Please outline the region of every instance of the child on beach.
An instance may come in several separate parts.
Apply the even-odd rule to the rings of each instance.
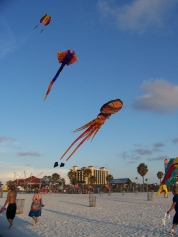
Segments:
[[[172,235],[173,235],[177,225],[178,225],[178,188],[177,186],[173,188],[172,192],[174,196],[173,198],[173,202],[168,212],[167,211],[168,216],[172,210],[175,209],[175,214],[173,218],[173,223],[171,231],[168,232]]]

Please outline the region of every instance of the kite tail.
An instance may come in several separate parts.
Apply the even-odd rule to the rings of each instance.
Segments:
[[[37,28],[39,24],[37,24],[34,29],[36,29]]]
[[[43,27],[40,32],[41,33],[44,29]]]
[[[54,80],[52,80],[49,85],[48,88],[48,89],[44,98],[44,102],[45,101],[47,97],[51,90],[54,83]]]
[[[88,135],[88,134],[93,127],[94,125],[90,127],[81,134],[69,147],[61,157],[60,160],[61,160],[70,149],[77,141],[83,137]]]
[[[84,142],[86,140],[90,137],[92,137],[90,136],[94,133],[95,129],[94,127],[88,134],[78,145],[74,150],[68,157],[66,160],[66,161],[70,159],[70,158],[76,151]]]
[[[48,87],[48,89],[44,98],[44,102],[45,101],[52,88],[52,86],[59,75],[65,65],[62,64],[60,68],[59,69],[50,83]]]
[[[88,127],[96,124],[98,119],[99,118],[95,118],[95,119],[86,124],[79,128],[73,131],[74,133],[82,130]]]
[[[91,139],[91,143],[92,141],[99,130],[101,128],[102,124],[99,124],[96,129]]]

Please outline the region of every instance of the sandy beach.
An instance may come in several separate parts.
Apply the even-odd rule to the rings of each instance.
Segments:
[[[43,195],[43,201],[45,205],[42,210],[39,226],[34,228],[32,219],[28,215],[33,194],[18,194],[18,199],[25,199],[25,206],[22,214],[17,214],[14,220],[14,225],[10,231],[8,228],[8,223],[5,216],[5,212],[0,215],[0,237],[36,237],[40,236],[45,237],[53,237],[57,236],[64,237],[101,237],[122,236],[143,237],[152,236],[156,237],[163,236],[164,232],[164,228],[162,224],[162,218],[171,205],[172,199],[172,193],[169,193],[169,197],[165,198],[161,194],[157,199],[154,192],[153,201],[147,201],[147,193],[127,193],[123,196],[122,193],[112,193],[110,197],[109,195],[104,193],[102,197],[98,194],[94,194],[96,197],[96,207],[89,207],[89,194],[49,194]],[[174,212],[172,210],[171,219],[166,223],[166,228],[170,229]],[[0,198],[0,207],[4,204],[7,193],[3,193],[3,198]]]

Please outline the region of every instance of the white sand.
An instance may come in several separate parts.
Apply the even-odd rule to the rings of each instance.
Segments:
[[[122,193],[112,193],[112,195],[105,194],[101,197],[98,193],[93,195],[96,196],[96,207],[89,207],[89,194],[49,194],[43,195],[43,201],[45,205],[42,210],[39,227],[34,227],[32,218],[28,216],[29,211],[33,194],[18,194],[18,198],[26,199],[23,214],[17,214],[14,220],[14,225],[10,231],[8,228],[8,223],[5,216],[5,212],[0,215],[0,237],[35,237],[39,236],[46,237],[97,237],[109,237],[113,236],[118,237],[120,236],[125,237],[131,236],[140,237],[154,236],[155,237],[163,236],[164,232],[164,228],[162,224],[162,218],[171,205],[173,196],[169,192],[169,198],[164,198],[163,194],[156,198],[156,193],[154,193],[153,201],[147,201],[147,193],[140,193],[137,195],[134,193],[127,193],[123,196]],[[172,210],[170,221],[167,221],[166,228],[170,229],[174,212]],[[4,192],[3,198],[0,198],[0,207],[4,204],[6,195]]]

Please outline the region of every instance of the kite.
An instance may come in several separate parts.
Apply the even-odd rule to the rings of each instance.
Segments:
[[[58,166],[59,166],[58,162],[55,162],[54,164],[54,168]],[[60,167],[64,167],[65,163],[61,163],[60,166]]]
[[[76,55],[74,51],[72,50],[67,50],[69,51],[62,52],[58,52],[57,55],[59,63],[62,63],[59,69],[54,77],[51,81],[48,87],[48,89],[44,98],[44,102],[45,101],[48,95],[49,94],[52,87],[52,86],[58,77],[60,73],[61,72],[65,65],[69,65],[68,66],[73,63],[77,61],[78,60]]]
[[[106,119],[109,119],[111,115],[116,113],[122,108],[123,104],[123,102],[119,99],[115,99],[117,100],[112,100],[108,102],[101,107],[100,112],[96,118],[83,126],[75,130],[74,133],[82,130],[86,128],[86,130],[73,142],[61,157],[60,160],[61,160],[74,144],[78,141],[83,138],[83,139],[74,150],[68,157],[66,160],[67,161],[75,152],[83,143],[91,137],[91,142],[103,124],[105,123]]]
[[[171,178],[173,171],[176,169],[178,169],[178,157],[174,159],[172,159],[170,160],[167,166],[164,178],[161,183],[156,195],[157,196],[158,196],[162,193],[164,192],[165,193],[165,197],[168,197],[168,192],[166,183],[168,183],[168,181],[171,182],[170,180],[173,180],[174,183],[176,181]]]
[[[46,14],[40,19],[40,23],[43,23],[44,25],[45,26],[49,24],[51,20],[51,16],[50,16]],[[37,24],[34,29],[38,27],[39,24]],[[44,29],[43,27],[40,32],[41,33]]]

